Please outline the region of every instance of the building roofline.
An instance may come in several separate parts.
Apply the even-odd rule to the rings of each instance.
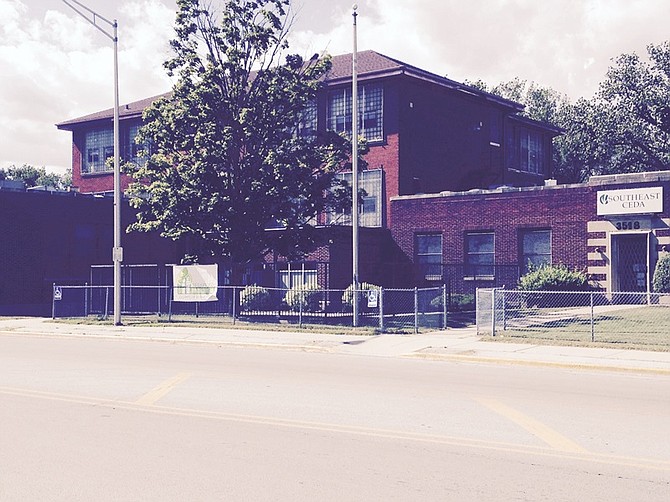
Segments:
[[[648,172],[591,176],[587,182],[571,184],[548,184],[537,186],[516,187],[506,186],[502,186],[490,189],[473,189],[466,191],[445,191],[437,193],[406,195],[395,196],[390,198],[391,201],[422,200],[428,199],[458,197],[464,197],[482,195],[490,195],[514,193],[522,193],[539,192],[551,190],[590,188],[602,186],[631,184],[636,183],[655,183],[670,182],[670,171],[652,171]]]
[[[478,99],[482,99],[508,109],[512,112],[512,116],[517,117],[514,113],[521,113],[524,109],[524,105],[433,73],[384,55],[375,51],[368,50],[357,53],[359,65],[358,72],[358,78],[362,81],[395,76],[403,76],[427,82],[458,92],[470,95]],[[333,86],[352,82],[352,70],[351,65],[352,53],[332,56],[332,66],[330,71],[324,76],[323,81],[326,86]],[[113,107],[55,124],[58,129],[71,131],[84,124],[111,119],[113,115]],[[119,116],[121,120],[141,117],[144,109],[151,105],[154,101],[172,93],[168,92],[151,97],[131,102],[121,106],[119,110]],[[535,121],[530,121],[556,132],[561,132],[553,126]]]

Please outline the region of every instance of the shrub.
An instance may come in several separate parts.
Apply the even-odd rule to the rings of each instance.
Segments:
[[[367,291],[372,290],[381,290],[380,286],[372,284],[365,282],[363,282],[358,284],[358,295],[359,307],[367,308]],[[353,308],[353,284],[347,287],[343,293],[342,298],[342,305]]]
[[[475,299],[473,294],[450,294],[447,298],[449,302],[448,311],[462,311],[475,310]],[[440,295],[435,297],[430,303],[431,307],[443,309],[443,298],[441,293]]]
[[[288,290],[284,299],[285,303],[294,311],[318,311],[319,309],[320,291],[317,285],[302,285],[300,286],[295,286],[289,290]]]
[[[663,253],[659,258],[653,275],[652,284],[654,292],[663,293],[670,293],[670,253]]]
[[[586,273],[575,269],[571,269],[564,264],[554,265],[545,264],[531,270],[519,279],[518,287],[522,290],[531,291],[589,291],[595,289],[590,283]]]
[[[271,297],[268,289],[254,284],[246,286],[240,293],[240,305],[243,310],[257,311],[260,310],[267,310],[271,308]]]

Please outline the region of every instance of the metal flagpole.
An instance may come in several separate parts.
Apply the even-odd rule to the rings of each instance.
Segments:
[[[356,327],[359,323],[359,297],[358,293],[359,285],[359,276],[358,270],[359,260],[359,227],[358,186],[358,123],[357,54],[357,6],[356,3],[353,7],[353,41],[352,64],[352,178],[352,263],[353,315],[353,326]]]
[[[118,24],[116,20],[111,21],[103,17],[76,0],[61,0],[67,5],[113,41],[114,59],[114,120],[113,124],[114,146],[114,244],[112,251],[112,258],[114,266],[114,325],[121,325],[121,263],[123,259],[123,250],[121,246],[121,199],[120,176],[120,145],[119,122],[119,96],[118,73]],[[112,28],[111,33],[100,26],[98,20],[102,21]],[[82,12],[79,8],[83,9],[86,13]]]

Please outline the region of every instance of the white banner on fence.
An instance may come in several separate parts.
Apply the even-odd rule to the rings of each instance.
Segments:
[[[173,301],[178,302],[202,302],[217,301],[218,275],[218,265],[201,265],[173,266]]]

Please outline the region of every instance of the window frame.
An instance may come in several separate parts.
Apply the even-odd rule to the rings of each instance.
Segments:
[[[531,261],[535,267],[536,263],[531,260],[527,259],[527,257],[548,257],[547,261],[542,261],[542,263],[551,264],[552,262],[552,254],[553,250],[552,245],[552,240],[553,234],[551,228],[521,228],[519,231],[519,265],[521,276],[529,272],[529,261]],[[525,244],[526,245],[525,237],[532,234],[542,234],[548,234],[548,253],[526,252]]]
[[[542,176],[545,172],[545,147],[542,134],[538,131],[527,128],[520,128],[519,141],[518,145],[519,149],[519,170],[523,172]]]
[[[442,232],[417,232],[414,237],[414,263],[420,271],[422,278],[427,281],[442,281],[444,273],[443,269],[444,253],[444,238]],[[421,252],[421,248],[420,241],[424,238],[435,238],[439,236],[439,253],[436,251],[429,251]],[[436,256],[439,257],[439,261],[430,260]],[[433,273],[439,271],[439,273]]]
[[[357,99],[358,103],[358,134],[371,143],[381,143],[385,141],[384,124],[384,86],[380,83],[369,83],[359,86]],[[351,135],[352,127],[352,97],[351,88],[345,87],[328,91],[326,121],[328,130]],[[373,121],[378,124],[373,127],[365,127]],[[369,135],[367,131],[374,131],[374,136]]]
[[[467,279],[474,279],[495,280],[495,232],[492,230],[482,230],[480,231],[466,231],[464,238],[464,277]],[[476,236],[490,236],[492,240],[491,245],[491,251],[471,251],[470,247],[471,239]],[[490,263],[479,263],[479,259],[473,260],[474,257],[483,257],[490,256]],[[485,273],[481,273],[483,269]]]

